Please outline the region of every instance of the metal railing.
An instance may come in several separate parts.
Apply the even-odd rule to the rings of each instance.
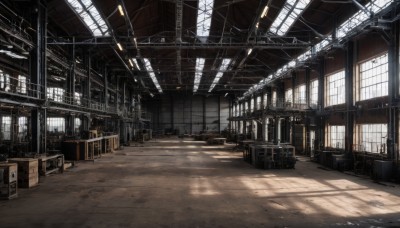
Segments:
[[[12,77],[7,74],[0,74],[0,93],[10,94],[39,99],[44,99],[42,91],[43,87],[42,85],[36,84],[30,82],[29,79],[23,78],[25,79],[20,79]]]

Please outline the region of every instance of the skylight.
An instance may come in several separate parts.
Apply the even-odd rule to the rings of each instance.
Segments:
[[[218,73],[217,73],[215,78],[208,92],[211,92],[219,81],[223,75],[223,74],[227,69],[231,61],[232,60],[228,58],[224,58],[219,68]]]
[[[193,93],[197,92],[201,79],[203,72],[204,65],[205,59],[203,58],[198,58],[196,59],[196,63],[195,70],[196,68],[195,74]]]
[[[150,62],[147,58],[142,59],[144,60],[146,70],[147,70],[149,75],[158,91],[160,92],[158,93],[163,93],[163,92],[160,86],[156,77],[153,69]]]
[[[93,36],[105,36],[109,35],[109,29],[105,22],[94,5],[93,4],[91,0],[67,0],[67,1],[71,7],[75,12],[77,14],[81,17],[82,20],[89,29],[92,32]]]
[[[360,25],[368,19],[369,19],[369,15],[365,12],[363,10],[359,10],[359,11],[347,20],[342,24],[339,27],[337,31],[337,38],[340,40],[348,35],[349,32],[355,28]],[[385,8],[390,5],[392,1],[386,0],[376,0],[367,4],[366,4],[365,8],[369,10],[374,14],[378,13]]]
[[[140,70],[140,68],[136,59],[134,58],[132,58],[133,62],[138,70]]]
[[[210,31],[212,14],[213,10],[214,0],[199,0],[198,10],[197,19],[197,35],[202,42],[206,41],[208,36],[209,36]]]
[[[293,24],[303,12],[311,1],[312,0],[287,0],[284,6],[275,20],[271,26],[269,31],[280,36],[284,36]]]

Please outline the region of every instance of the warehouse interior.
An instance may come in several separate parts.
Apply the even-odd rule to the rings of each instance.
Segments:
[[[364,227],[396,227],[400,225],[400,146],[400,0],[125,0],[1,0],[0,7],[0,197],[0,227],[305,227],[359,226]]]

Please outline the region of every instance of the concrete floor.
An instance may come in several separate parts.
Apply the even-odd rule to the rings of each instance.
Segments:
[[[175,227],[342,227],[400,227],[400,189],[397,184],[383,185],[364,179],[335,171],[320,169],[318,164],[310,162],[302,157],[293,170],[258,170],[242,161],[241,152],[233,152],[230,146],[209,146],[202,142],[187,141],[178,139],[162,139],[145,143],[143,147],[128,147],[113,154],[106,155],[94,162],[79,162],[76,167],[69,170],[63,174],[57,174],[42,178],[38,187],[31,189],[20,189],[18,198],[10,201],[0,201],[0,227]]]

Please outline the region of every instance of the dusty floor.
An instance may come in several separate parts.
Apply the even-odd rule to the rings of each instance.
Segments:
[[[161,139],[146,143],[144,147],[128,147],[113,154],[109,154],[94,162],[79,162],[76,167],[62,174],[56,174],[41,179],[40,186],[29,190],[23,189],[19,191],[19,198],[8,201],[0,201],[0,227],[183,227],[344,227],[400,227],[400,187],[396,185],[387,186],[374,183],[370,180],[318,168],[318,164],[310,162],[304,158],[299,161],[294,170],[257,170],[241,160],[242,152],[234,152],[227,146],[208,146],[202,142],[184,141],[177,139]]]

